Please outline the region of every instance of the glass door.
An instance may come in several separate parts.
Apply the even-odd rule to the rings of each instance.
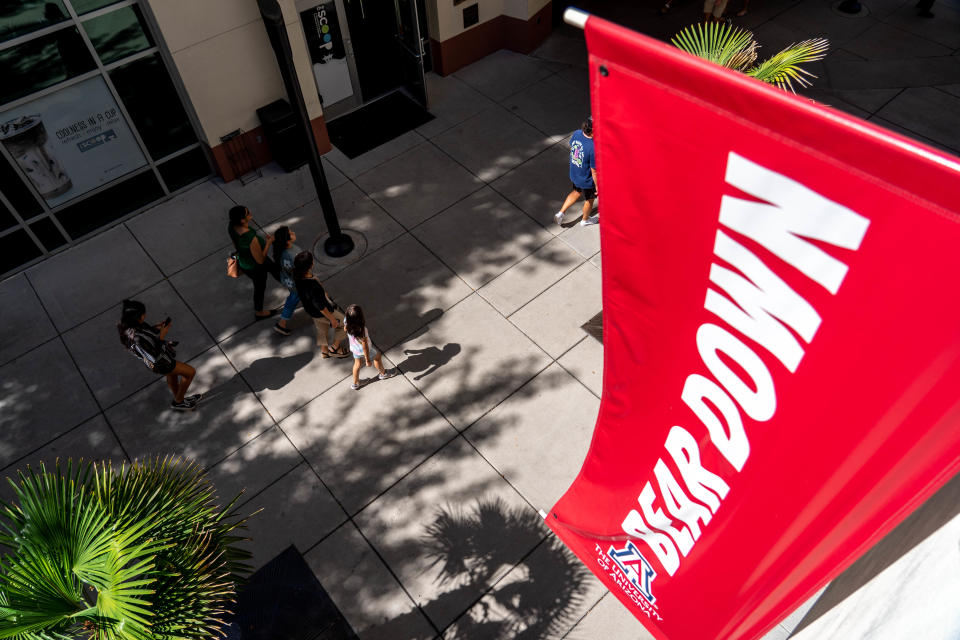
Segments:
[[[422,6],[418,6],[418,0],[394,0],[397,25],[396,39],[401,48],[403,85],[415,100],[425,108],[427,107],[427,99],[424,75],[426,68],[427,51],[430,49],[424,36],[426,32],[425,13]]]

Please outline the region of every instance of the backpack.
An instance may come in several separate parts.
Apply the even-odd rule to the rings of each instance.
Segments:
[[[172,345],[151,332],[140,328],[128,328],[125,333],[127,347],[131,354],[139,359],[150,369],[170,370],[175,364],[175,351]]]

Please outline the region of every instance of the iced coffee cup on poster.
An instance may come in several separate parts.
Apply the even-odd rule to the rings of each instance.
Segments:
[[[24,115],[0,125],[0,139],[43,198],[51,198],[61,195],[72,188],[72,181],[60,165],[49,146],[47,133],[40,115]]]

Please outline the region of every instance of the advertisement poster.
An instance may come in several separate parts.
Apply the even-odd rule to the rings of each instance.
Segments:
[[[321,103],[328,106],[352,95],[353,91],[342,35],[340,29],[334,0],[327,0],[306,11],[301,12],[301,20],[305,33],[307,45],[311,58],[313,71]]]
[[[147,164],[146,160],[120,110],[102,78],[95,77],[0,114],[0,141],[37,191],[50,207],[55,207]]]

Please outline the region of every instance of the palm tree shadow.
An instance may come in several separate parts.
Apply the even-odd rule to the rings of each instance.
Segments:
[[[403,353],[410,357],[397,365],[403,373],[422,372],[412,379],[419,380],[434,372],[440,367],[450,362],[450,360],[461,352],[461,346],[457,343],[448,343],[441,349],[434,346],[421,349],[404,349]]]
[[[421,607],[427,614],[449,610],[467,598],[486,592],[479,602],[443,631],[444,637],[456,640],[537,640],[562,636],[574,623],[586,594],[590,572],[555,536],[546,532],[537,518],[526,508],[509,508],[499,499],[479,502],[469,511],[461,513],[442,508],[428,527],[423,541],[427,556],[440,571],[439,583],[452,587]]]

